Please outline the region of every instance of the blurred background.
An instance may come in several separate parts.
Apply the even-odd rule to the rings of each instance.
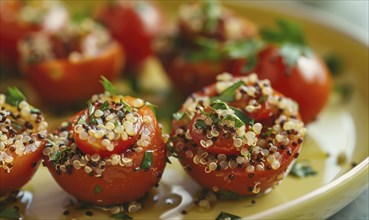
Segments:
[[[343,20],[355,26],[354,28],[362,29],[364,31],[360,34],[366,34],[363,37],[368,43],[369,39],[368,33],[369,29],[369,0],[338,0],[316,1],[302,0],[298,2],[308,7],[312,7],[329,13],[335,16],[339,17]],[[342,210],[329,218],[330,220],[347,219],[369,219],[368,209],[369,205],[368,198],[369,196],[368,189],[359,196],[359,197],[347,206]]]

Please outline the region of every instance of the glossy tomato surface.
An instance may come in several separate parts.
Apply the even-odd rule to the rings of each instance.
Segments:
[[[5,172],[5,170],[0,168],[0,196],[6,195],[13,192],[18,190],[22,187],[32,178],[36,171],[40,163],[42,153],[43,149],[43,145],[32,152],[30,152],[21,156],[13,155],[13,167],[9,173]]]
[[[42,100],[48,103],[57,104],[55,105],[72,104],[87,99],[94,93],[102,92],[103,88],[99,82],[102,75],[111,80],[115,79],[120,74],[125,62],[125,56],[124,52],[118,43],[112,42],[109,46],[102,51],[99,55],[89,58],[74,62],[67,59],[62,59],[45,61],[38,63],[22,63],[22,69],[27,78]]]
[[[264,79],[269,79],[274,89],[295,100],[299,105],[299,111],[304,122],[307,123],[314,121],[321,110],[324,108],[328,101],[332,88],[332,77],[326,65],[317,55],[305,56],[300,56],[297,61],[296,65],[290,68],[286,65],[277,48],[270,46],[260,52],[258,64],[255,68],[254,72],[258,74],[259,78]]]
[[[18,58],[17,43],[20,39],[31,32],[36,31],[41,29],[41,24],[23,23],[19,22],[17,17],[20,9],[21,9],[23,4],[22,1],[14,0],[15,1],[9,0],[11,1],[1,1],[0,4],[0,49],[1,55],[5,57],[12,62],[16,62]]]
[[[151,123],[144,123],[140,129],[149,135],[149,144],[143,151],[136,151],[132,149],[133,145],[128,145],[128,142],[118,143],[123,145],[117,148],[116,152],[110,152],[110,154],[120,155],[124,154],[124,157],[132,160],[132,166],[115,165],[107,164],[103,172],[101,177],[90,176],[83,168],[77,169],[73,169],[69,172],[59,172],[49,157],[45,157],[46,165],[54,178],[57,182],[64,190],[78,199],[92,204],[101,205],[117,205],[134,201],[143,197],[151,188],[157,184],[160,180],[166,164],[166,149],[159,126],[154,113],[149,106],[144,106],[139,109],[139,113],[143,115],[151,118]],[[151,165],[145,169],[140,167],[147,151],[150,151],[152,156]],[[94,148],[95,153],[100,151],[87,143],[81,145],[81,139],[77,146],[82,152],[89,151],[87,147]],[[127,103],[130,103],[130,98],[126,96]]]
[[[157,5],[149,1],[124,1],[120,0],[108,4],[97,13],[97,20],[101,21],[110,31],[112,35],[124,48],[126,52],[128,65],[136,66],[153,54],[152,42],[154,38],[163,27],[164,21],[163,13],[162,12]]]

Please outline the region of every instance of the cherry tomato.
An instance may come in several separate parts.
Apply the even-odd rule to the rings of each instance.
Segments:
[[[19,58],[19,55],[17,49],[17,44],[19,40],[30,33],[44,29],[48,31],[52,31],[61,27],[65,24],[68,18],[68,12],[60,5],[52,4],[47,8],[46,12],[41,9],[43,3],[38,3],[42,5],[37,5],[33,3],[26,3],[25,1],[17,0],[0,1],[0,25],[1,29],[0,34],[0,54],[12,63],[15,64]],[[28,10],[30,14],[31,11],[39,17],[32,19],[31,15],[24,17],[27,12],[24,10]],[[28,9],[24,8],[28,7]]]
[[[153,54],[152,42],[154,38],[160,31],[163,28],[164,20],[163,14],[157,5],[149,1],[123,1],[119,0],[108,4],[99,11],[97,15],[97,20],[101,21],[110,31],[113,36],[124,48],[126,52],[128,65],[132,66],[136,66]]]
[[[182,118],[173,120],[172,125],[172,136],[174,149],[178,156],[180,162],[190,176],[203,187],[218,193],[233,194],[237,196],[245,196],[266,193],[278,185],[287,173],[292,163],[299,153],[305,130],[299,114],[294,108],[294,102],[286,98],[280,93],[274,90],[269,93],[271,87],[267,85],[265,81],[252,81],[251,77],[235,78],[231,79],[233,85],[240,80],[244,80],[249,89],[239,90],[235,89],[233,94],[229,94],[229,89],[225,99],[233,101],[221,102],[222,107],[215,108],[214,101],[207,104],[206,97],[222,99],[222,93],[216,92],[223,82],[206,87],[190,96],[178,113],[186,114]],[[243,116],[239,112],[237,117],[253,119],[252,123],[241,125],[233,127],[228,121],[224,122],[225,118],[231,118],[236,116],[229,115],[219,118],[222,110],[228,112],[235,108],[242,112]],[[250,102],[258,109],[252,112],[246,110]],[[238,98],[234,98],[237,90],[242,95]],[[251,99],[247,92],[254,91],[255,93]],[[199,120],[203,120],[203,124],[196,125]],[[293,129],[289,128],[289,125],[293,125]],[[242,142],[236,144],[237,139]],[[207,144],[211,139],[211,145]],[[228,137],[223,136],[228,133]]]
[[[99,82],[102,75],[111,80],[115,79],[119,75],[123,68],[125,59],[125,53],[117,42],[112,41],[97,54],[91,57],[81,59],[76,61],[69,59],[55,59],[45,60],[38,62],[30,63],[25,60],[21,63],[21,68],[26,77],[43,101],[59,106],[64,105],[70,105],[79,102],[88,98],[93,94],[98,92],[102,92],[103,88]]]
[[[0,126],[3,132],[0,142],[0,163],[0,196],[6,196],[21,189],[34,175],[40,163],[41,157],[45,143],[45,138],[47,134],[47,125],[44,120],[42,115],[37,109],[37,114],[30,111],[36,112],[34,108],[24,101],[23,100],[21,105],[13,106],[7,103],[3,103],[5,95],[0,94],[0,117],[1,115]],[[37,119],[32,119],[33,117]]]
[[[137,137],[133,137],[130,141],[135,140],[135,144],[130,144],[127,149],[127,142],[121,144],[125,145],[120,148],[121,152],[115,151],[110,152],[111,157],[102,158],[101,155],[94,162],[97,166],[102,163],[104,164],[102,172],[100,176],[96,176],[96,167],[90,166],[94,171],[86,174],[86,167],[77,168],[73,167],[70,171],[62,171],[57,169],[60,164],[56,166],[50,155],[45,155],[45,159],[46,165],[54,178],[64,190],[78,199],[92,204],[101,205],[119,205],[124,203],[131,202],[143,197],[150,189],[158,183],[160,179],[166,164],[166,149],[159,126],[154,113],[148,105],[144,105],[138,109],[139,114],[143,116],[146,120],[150,117],[150,123],[142,123],[139,133],[141,138],[145,134],[147,137],[148,145],[140,148],[139,150]],[[77,144],[77,150],[73,150],[73,156],[76,152],[80,157],[86,158],[86,156],[96,158],[98,150],[90,144],[83,144],[81,140],[74,139],[74,129],[75,123],[70,122],[68,127],[59,129],[58,133],[66,129],[69,131],[70,142],[66,145],[68,150],[74,142]],[[93,149],[94,155],[82,154],[78,151],[85,152],[88,147]],[[123,97],[127,104],[131,105],[135,98],[129,97]],[[142,165],[147,158],[148,151],[151,159],[147,162],[146,167]],[[113,160],[119,155],[119,163],[114,164]],[[79,117],[83,112],[73,117]]]
[[[258,54],[258,62],[254,70],[250,71],[257,73],[260,79],[269,79],[274,89],[295,100],[299,105],[301,116],[304,122],[307,123],[314,121],[319,113],[325,106],[328,101],[332,87],[332,80],[331,75],[327,67],[321,59],[321,58],[316,55],[306,57],[304,56],[299,57],[296,65],[289,69],[279,52],[278,48],[274,46],[268,46]],[[240,75],[240,70],[232,71],[236,75]]]
[[[218,5],[216,1],[209,1],[202,3],[184,4],[179,8],[178,31],[167,41],[163,41],[163,47],[158,48],[159,57],[166,72],[172,81],[175,88],[185,95],[188,95],[214,82],[217,75],[226,71],[228,66],[228,59],[222,50],[226,42],[252,38],[257,34],[257,29],[255,24],[247,19],[243,18],[223,7]]]

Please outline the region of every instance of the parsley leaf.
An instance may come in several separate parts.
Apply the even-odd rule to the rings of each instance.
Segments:
[[[93,189],[95,194],[101,193],[103,191],[101,187],[99,185],[95,185],[94,189]]]
[[[216,99],[218,100],[213,101],[210,106],[214,109],[217,110],[226,110],[228,107],[228,105],[224,102],[220,100]]]
[[[213,97],[212,96],[211,101],[218,100],[226,102],[230,102],[234,101],[234,95],[236,90],[242,85],[244,85],[244,82],[242,81],[237,81],[232,85],[230,86],[222,92],[219,96]]]
[[[194,125],[197,129],[206,129],[207,126],[203,120],[197,119]]]
[[[152,151],[150,150],[146,151],[145,151],[143,159],[140,166],[141,169],[147,169],[151,167],[153,162]]]
[[[224,47],[225,53],[226,51],[227,56],[233,59],[242,58],[248,58],[252,56],[256,56],[259,51],[263,46],[263,45],[262,41],[261,41],[253,39],[251,40],[233,41],[229,41],[225,43]]]
[[[8,87],[8,95],[6,97],[6,103],[10,104],[10,105],[18,107],[19,103],[22,101],[26,100],[26,98],[23,94],[18,88],[14,87]]]
[[[155,110],[159,107],[155,105],[147,101],[146,100],[145,105],[150,107],[150,108],[154,113],[156,117],[157,115],[157,111]]]
[[[106,101],[98,108],[102,111],[106,111],[105,110],[109,109],[110,106],[108,101]]]
[[[254,120],[250,118],[243,112],[239,109],[234,107],[230,107],[234,112],[235,115],[245,124],[252,125],[254,124]]]
[[[305,42],[304,34],[299,24],[289,21],[282,19],[278,19],[276,23],[277,24],[277,28],[276,29],[268,28],[262,28],[260,32],[261,37],[265,42],[272,43],[282,44],[287,42],[290,43],[300,45],[306,45],[306,40]]]
[[[306,161],[304,162],[296,162],[293,166],[291,170],[290,175],[301,178],[304,178],[309,176],[313,176],[317,174],[317,173]]]
[[[222,211],[216,218],[215,220],[237,220],[242,218],[240,217],[235,215]]]
[[[221,7],[218,1],[210,0],[208,0],[204,2],[203,7],[203,12],[206,19],[204,25],[205,32],[206,31],[211,33],[214,32],[216,30],[219,20],[219,19],[221,16]]]
[[[95,106],[91,103],[89,103],[88,108],[88,115],[91,116],[92,116],[95,110]]]
[[[173,115],[172,115],[175,120],[180,120],[184,119],[187,115],[187,113],[183,112],[175,112],[177,113],[173,113]]]
[[[122,100],[124,99],[120,99],[120,104],[123,105],[126,110],[130,112],[132,111],[132,107],[127,103],[124,101]]]
[[[67,149],[61,152],[60,150],[57,150],[54,154],[50,155],[49,161],[51,161],[52,162],[54,166],[58,164],[64,163],[65,162],[67,158],[66,158],[69,153],[71,150],[72,149],[68,148]]]
[[[283,57],[283,60],[286,65],[291,68],[297,63],[298,59],[302,56],[310,56],[312,55],[312,51],[308,47],[304,46],[296,45],[298,44],[284,43],[279,50],[280,55]]]
[[[9,207],[7,208],[1,209],[0,212],[0,216],[1,218],[10,219],[20,219],[21,216],[19,212],[19,209],[15,207]]]
[[[123,212],[119,212],[121,213],[117,213],[110,216],[112,218],[124,220],[129,220],[133,219],[132,217],[127,214]]]
[[[113,85],[108,79],[103,76],[101,76],[101,81],[100,81],[102,84],[106,92],[107,90],[111,95],[115,95],[117,94],[117,90],[115,86],[113,86]]]

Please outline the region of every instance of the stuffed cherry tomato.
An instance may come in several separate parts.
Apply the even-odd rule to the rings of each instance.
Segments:
[[[297,110],[297,103],[272,89],[268,80],[259,80],[255,74],[240,78],[234,78],[229,74],[218,75],[218,80],[215,85],[209,86],[189,97],[178,112],[174,114],[174,119],[172,123],[172,131],[173,147],[182,165],[191,177],[203,187],[215,192],[243,196],[254,195],[266,193],[278,185],[287,174],[293,162],[299,153],[306,130]]]
[[[179,10],[178,29],[174,35],[169,37],[169,40],[159,41],[157,50],[163,66],[176,88],[186,95],[200,89],[204,86],[214,82],[217,74],[225,71],[227,59],[223,51],[224,47],[228,47],[228,43],[241,40],[249,39],[255,36],[257,32],[256,26],[250,21],[235,14],[223,7],[216,1],[206,1],[202,3],[186,4],[181,6]]]
[[[97,19],[103,23],[110,31],[112,35],[125,49],[127,56],[127,64],[134,67],[139,65],[144,60],[153,55],[152,43],[155,37],[163,27],[164,19],[162,11],[153,3],[149,1],[131,1],[115,0],[109,3],[98,12]]]
[[[37,109],[31,106],[25,99],[22,93],[17,88],[8,88],[9,94],[6,96],[0,93],[0,180],[0,196],[8,195],[18,190],[26,184],[32,177],[38,168],[45,143],[45,138],[47,135],[47,129],[48,125],[45,121],[42,113]]]
[[[0,35],[0,51],[4,57],[12,63],[16,63],[19,57],[17,49],[17,44],[20,39],[29,33],[43,29],[47,31],[52,31],[61,27],[67,23],[68,18],[68,14],[65,8],[55,2],[50,2],[46,1],[37,3],[18,0],[8,0],[0,2],[0,24],[1,28]]]
[[[22,70],[40,97],[46,102],[58,105],[71,104],[88,99],[93,93],[103,92],[103,87],[99,84],[99,80],[102,75],[111,80],[115,79],[122,70],[125,58],[123,50],[117,42],[112,40],[108,32],[101,26],[91,20],[87,19],[78,24],[70,24],[64,29],[52,34],[44,32],[40,32],[27,36],[20,42],[19,47],[22,58]]]
[[[54,144],[47,145],[44,151],[45,163],[54,178],[63,189],[80,200],[97,205],[116,205],[134,201],[141,198],[154,186],[159,182],[166,164],[166,148],[158,122],[150,105],[141,99],[128,96],[112,95],[107,91],[103,94],[93,95],[89,107],[76,114],[69,122],[64,122],[51,138]]]

